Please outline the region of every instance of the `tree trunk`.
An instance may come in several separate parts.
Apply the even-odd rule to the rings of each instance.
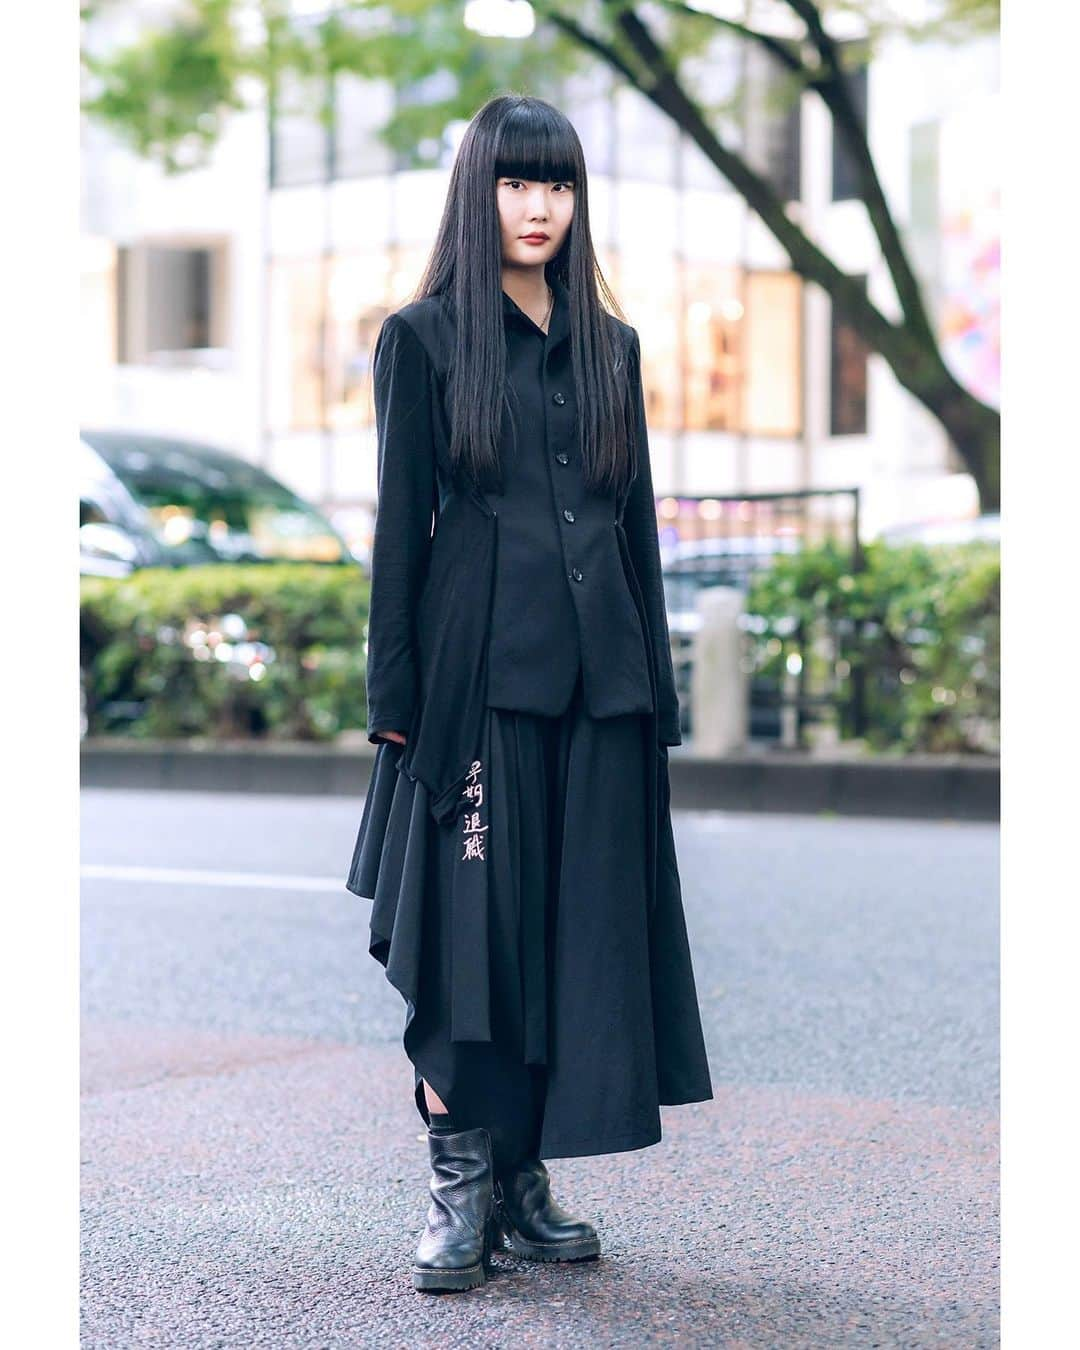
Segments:
[[[905,326],[890,325],[877,350],[886,360],[899,382],[939,420],[975,482],[982,512],[998,511],[1000,507],[1000,414],[961,385],[946,365],[934,340]]]
[[[900,383],[939,420],[975,482],[983,512],[1000,509],[1000,415],[961,386],[945,365],[900,238],[880,190],[861,128],[850,124],[850,130],[863,147],[864,188],[872,186],[871,200],[862,199],[872,217],[901,305],[908,304],[902,322],[891,322],[868,298],[859,283],[843,272],[791,218],[769,184],[717,138],[649,30],[634,10],[625,8],[615,18],[616,25],[651,74],[651,82],[636,80],[612,51],[599,49],[639,90],[693,140],[724,177],[732,184],[788,253],[794,270],[806,280],[819,284],[868,345],[885,359]],[[796,7],[808,21],[819,22],[815,7],[799,3]],[[570,19],[560,24],[581,41],[582,30]],[[843,85],[830,89],[834,114],[846,110],[835,106]],[[821,35],[829,53],[833,49]]]
[[[977,486],[981,510],[986,513],[1000,511],[1000,415],[996,410],[977,399],[951,378],[947,378],[938,385],[927,390],[922,399],[925,406],[935,414],[953,442]]]

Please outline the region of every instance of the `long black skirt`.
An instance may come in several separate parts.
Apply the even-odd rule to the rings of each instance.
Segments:
[[[660,832],[667,859],[651,906],[647,881],[647,769],[652,719],[635,714],[594,720],[585,710],[580,676],[569,706],[558,718],[488,707],[479,749],[466,785],[464,813],[445,826],[430,813],[427,789],[400,770],[404,748],[389,741],[378,746],[346,886],[372,902],[369,949],[407,1004],[403,1046],[414,1066],[416,1109],[429,1121],[422,1081],[428,1081],[461,1129],[484,1124],[491,1132],[498,1166],[528,1155],[551,1158],[619,1152],[652,1145],[662,1138],[659,1107],[712,1098],[665,793]]]

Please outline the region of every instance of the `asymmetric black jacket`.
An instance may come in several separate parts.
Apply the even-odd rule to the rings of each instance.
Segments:
[[[553,715],[564,711],[580,668],[586,709],[595,718],[636,713],[650,714],[657,748],[682,743],[661,574],[637,331],[610,315],[635,427],[637,471],[628,491],[599,493],[585,485],[579,446],[566,287],[556,280],[554,305],[547,335],[504,293],[510,414],[504,417],[500,444],[501,490],[485,491],[451,466],[446,380],[455,327],[450,297],[432,297],[407,305],[384,320],[373,358],[379,491],[373,548],[367,660],[368,739],[375,744],[388,729],[407,733],[401,769],[427,786],[436,819],[453,819],[476,750],[484,707],[497,706]]]

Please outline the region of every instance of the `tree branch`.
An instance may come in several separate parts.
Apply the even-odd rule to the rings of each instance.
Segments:
[[[822,61],[822,71],[812,85],[828,107],[853,159],[863,201],[894,285],[899,302],[909,326],[925,340],[937,347],[937,339],[925,307],[921,288],[908,260],[907,253],[885,197],[869,147],[865,125],[853,103],[837,44],[826,31],[819,9],[813,0],[784,0],[802,21]]]
[[[534,0],[533,7],[536,12],[543,16],[555,27],[598,56],[621,73],[630,84],[635,86],[639,84],[639,74],[626,62],[615,48],[598,36],[590,32],[557,8],[540,0]]]
[[[797,271],[822,286],[862,330],[873,346],[894,349],[902,334],[867,298],[860,283],[843,272],[787,215],[783,205],[768,182],[718,139],[698,108],[680,84],[662,48],[633,9],[621,8],[614,21],[649,74],[652,83],[642,91],[658,108],[680,125],[759,215],[787,251]],[[614,6],[619,0],[603,0]]]
[[[984,509],[994,509],[998,499],[997,439],[999,423],[996,413],[968,392],[946,366],[935,337],[915,322],[891,323],[869,299],[858,281],[843,272],[789,218],[771,186],[718,140],[694,102],[683,89],[663,49],[634,10],[623,7],[625,0],[603,0],[613,8],[619,6],[614,22],[650,75],[650,84],[641,91],[691,137],[754,209],[788,253],[797,272],[824,288],[840,312],[850,319],[866,341],[885,359],[900,384],[939,417],[950,433],[977,483]]]
[[[727,30],[766,49],[786,70],[804,77],[805,85],[820,95],[852,156],[862,198],[892,280],[901,309],[912,330],[936,345],[936,338],[924,305],[921,289],[908,260],[906,251],[885,197],[868,145],[865,128],[851,99],[837,44],[827,33],[814,0],[783,0],[802,22],[822,64],[817,69],[808,68],[799,53],[799,44],[770,36],[738,22],[693,7],[680,0],[654,0],[665,9]]]
[[[769,52],[782,64],[793,73],[808,74],[798,52],[797,44],[753,29],[743,23],[692,7],[681,0],[653,0],[656,4],[672,12],[697,19],[707,20],[713,25],[723,28],[759,45]]]

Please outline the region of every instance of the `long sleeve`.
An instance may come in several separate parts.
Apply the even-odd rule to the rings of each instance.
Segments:
[[[658,741],[665,745],[681,745],[680,715],[672,662],[670,637],[663,586],[641,367],[640,338],[635,330],[628,353],[628,375],[637,458],[637,473],[627,496],[623,520],[631,561],[642,592],[658,676],[657,711]]]
[[[372,359],[377,441],[378,498],[372,555],[367,664],[368,740],[375,744],[386,730],[408,732],[419,692],[416,635],[417,607],[430,560],[432,528],[437,496],[431,402],[431,365],[426,350],[407,321],[392,313],[381,326]]]

